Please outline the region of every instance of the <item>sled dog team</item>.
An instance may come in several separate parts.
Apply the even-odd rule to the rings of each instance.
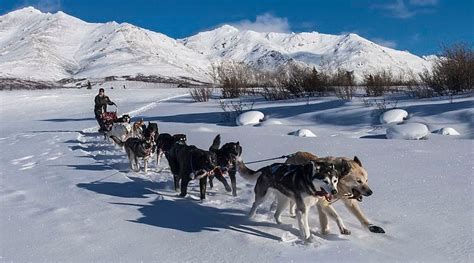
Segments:
[[[255,200],[248,216],[253,217],[256,213],[258,206],[262,204],[271,191],[275,197],[276,210],[274,216],[277,223],[281,224],[281,213],[288,208],[290,216],[296,217],[301,237],[304,241],[308,241],[312,238],[308,222],[308,211],[313,206],[317,207],[322,234],[329,234],[328,216],[336,222],[341,234],[347,235],[351,233],[331,203],[341,200],[347,208],[369,231],[377,233],[385,233],[381,227],[371,224],[362,211],[358,203],[362,201],[363,196],[369,196],[373,194],[368,184],[368,175],[361,162],[356,156],[352,159],[344,157],[318,157],[308,152],[300,152],[290,155],[284,163],[275,163],[261,168],[255,171],[247,167],[241,159],[242,148],[239,142],[229,142],[220,147],[221,141],[220,135],[216,136],[207,151],[186,143],[186,134],[177,134],[159,133],[157,124],[149,122],[146,126],[142,120],[132,124],[115,123],[108,135],[116,143],[125,149],[130,163],[130,168],[134,171],[140,171],[139,158],[144,161],[144,171],[147,172],[149,159],[156,153],[156,164],[160,164],[160,159],[164,155],[168,161],[174,181],[174,187],[181,197],[186,196],[188,184],[192,180],[199,180],[200,192],[200,198],[205,200],[207,181],[212,189],[214,176],[223,184],[227,192],[232,192],[233,196],[237,196],[236,179],[237,171],[244,179],[255,182]],[[227,181],[225,176],[230,176],[231,186]]]

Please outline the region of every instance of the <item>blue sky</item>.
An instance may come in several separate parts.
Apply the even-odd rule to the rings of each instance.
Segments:
[[[338,34],[351,32],[356,33],[375,42],[401,50],[406,50],[419,55],[433,54],[439,52],[441,45],[462,41],[474,44],[474,35],[473,0],[394,0],[380,1],[358,0],[351,1],[335,0],[320,1],[316,0],[232,0],[200,0],[136,0],[132,1],[110,0],[0,0],[0,14],[4,14],[19,8],[31,5],[43,11],[52,12],[60,10],[88,22],[105,22],[109,21],[126,22],[145,28],[163,33],[174,38],[181,38],[192,35],[200,31],[211,29],[223,24],[231,24],[240,28],[261,31],[295,32],[314,31],[331,34]]]

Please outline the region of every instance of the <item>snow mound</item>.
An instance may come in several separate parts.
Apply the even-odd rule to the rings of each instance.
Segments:
[[[303,128],[289,134],[294,135],[300,137],[317,137],[311,130],[304,128]]]
[[[386,137],[389,139],[398,139],[413,140],[417,140],[421,139],[425,137],[430,133],[427,126],[423,124],[419,123],[406,123],[408,124],[396,125],[388,128],[386,132]]]
[[[387,111],[382,114],[379,119],[381,124],[396,123],[402,122],[403,121],[407,118],[408,114],[408,112],[404,110],[400,109],[393,109],[388,111]]]
[[[264,119],[264,115],[262,112],[256,111],[249,111],[241,114],[236,118],[236,124],[239,126],[250,125],[254,124],[258,124]]]
[[[437,133],[443,135],[447,135],[458,136],[461,134],[458,131],[453,128],[449,127],[445,127],[443,128],[439,129]]]
[[[266,120],[258,124],[260,125],[257,126],[267,126],[282,125],[283,123],[282,121],[275,119],[270,119]]]

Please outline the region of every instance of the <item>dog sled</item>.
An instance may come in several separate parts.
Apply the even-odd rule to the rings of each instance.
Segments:
[[[115,122],[116,122],[118,118],[117,114],[118,108],[118,106],[114,105],[115,107],[115,111],[105,112],[104,111],[101,115],[101,118],[104,124],[104,126],[106,129],[105,133],[106,132],[108,132],[111,130],[114,123]]]

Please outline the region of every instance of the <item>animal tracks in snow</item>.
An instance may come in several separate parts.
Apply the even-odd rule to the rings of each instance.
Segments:
[[[10,162],[14,165],[18,165],[21,162],[27,160],[28,160],[34,157],[34,155],[30,155],[28,156],[22,157],[20,158],[14,159]]]

